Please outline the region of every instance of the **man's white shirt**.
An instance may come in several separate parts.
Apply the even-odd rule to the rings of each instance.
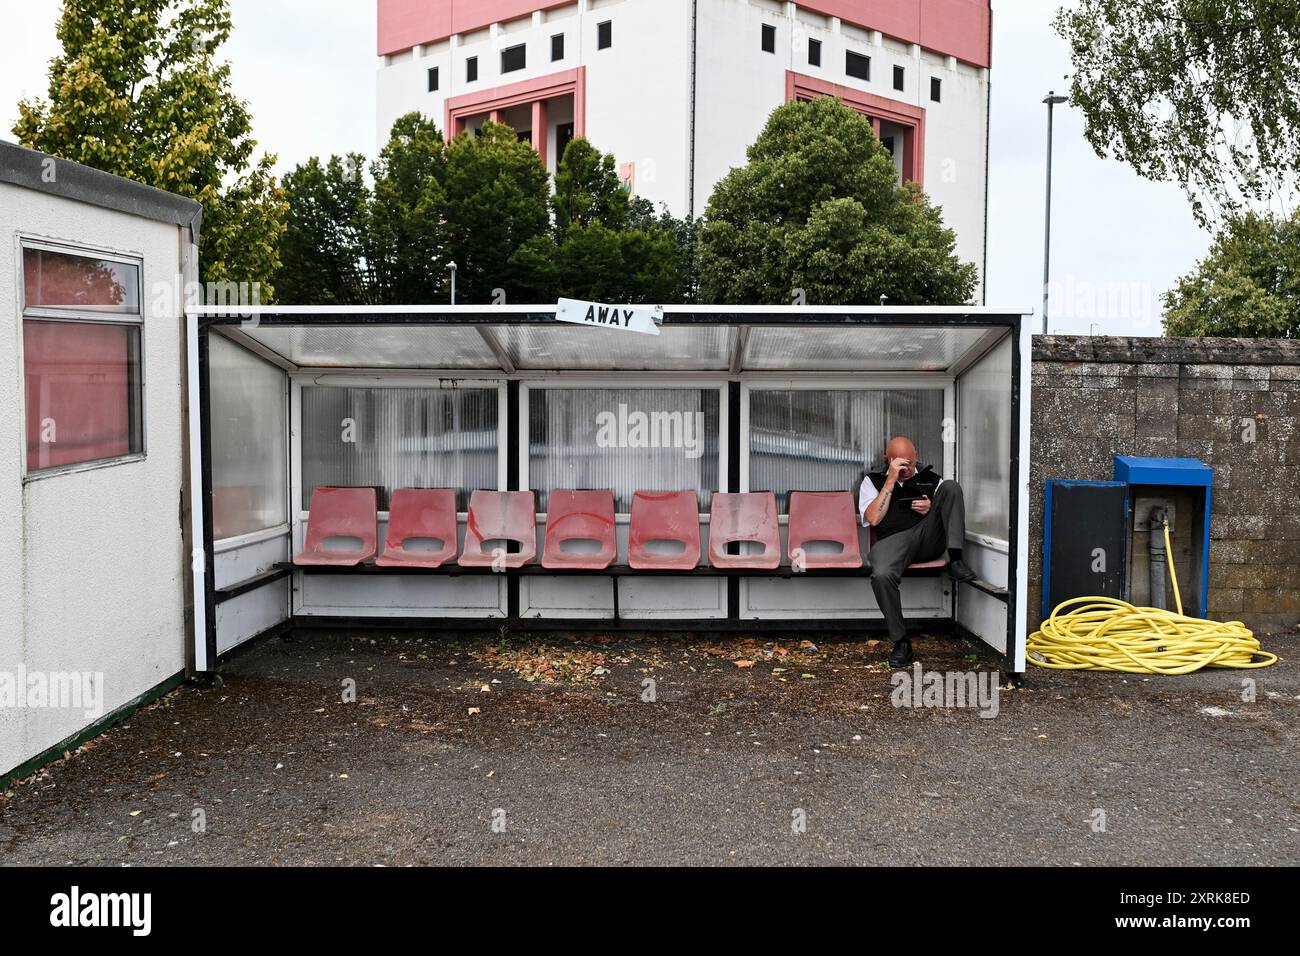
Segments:
[[[866,510],[879,494],[871,480],[870,475],[864,477],[860,488],[858,498],[858,517],[862,526],[868,526],[865,516]],[[943,482],[942,477],[935,487],[936,491]]]

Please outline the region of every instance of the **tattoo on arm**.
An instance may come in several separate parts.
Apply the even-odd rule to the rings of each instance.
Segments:
[[[892,492],[892,488],[887,488],[880,491],[869,506],[867,510],[868,514],[867,517],[868,523],[873,525],[878,521],[884,510],[888,508],[890,497]],[[871,519],[872,513],[876,516],[876,522]]]

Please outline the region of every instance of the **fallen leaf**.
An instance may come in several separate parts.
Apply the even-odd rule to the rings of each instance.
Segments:
[[[477,707],[468,707],[468,715],[475,715],[481,713],[481,708]]]
[[[735,666],[739,668],[753,668],[755,664],[755,661],[750,659],[742,659],[734,661]]]
[[[129,815],[133,817],[139,816],[143,812],[140,810],[133,810],[135,811],[130,811]]]

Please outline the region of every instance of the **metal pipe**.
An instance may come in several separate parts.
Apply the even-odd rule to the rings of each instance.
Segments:
[[[1162,610],[1167,609],[1166,592],[1167,569],[1163,538],[1163,530],[1168,519],[1164,507],[1153,507],[1148,520],[1149,530],[1149,606]]]
[[[1047,106],[1047,144],[1044,251],[1043,282],[1042,334],[1048,334],[1048,316],[1050,269],[1051,198],[1052,190],[1053,124],[1054,106],[1068,101],[1068,97],[1055,95],[1053,90],[1042,100]]]

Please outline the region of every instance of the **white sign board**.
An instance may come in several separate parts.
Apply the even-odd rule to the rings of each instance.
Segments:
[[[561,298],[557,302],[555,317],[557,321],[608,328],[654,335],[659,335],[659,325],[663,320],[663,307],[641,308],[623,305],[612,305]]]

